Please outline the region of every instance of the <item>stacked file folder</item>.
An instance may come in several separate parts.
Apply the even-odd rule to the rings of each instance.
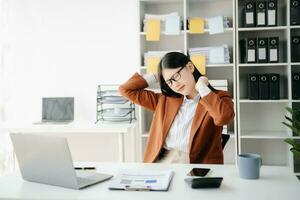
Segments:
[[[224,28],[228,28],[229,26],[229,19],[228,17],[220,16],[217,16],[213,17],[205,17],[207,18],[201,17],[189,17],[189,19],[187,23],[189,32],[191,34],[203,34],[205,31],[206,29],[209,33],[210,34],[215,34],[224,33]]]
[[[179,35],[179,30],[181,29],[182,25],[182,20],[178,13],[177,12],[173,12],[173,13],[159,15],[149,14],[145,14],[145,17],[143,21],[143,31],[145,32],[149,31],[147,29],[147,24],[148,20],[160,20],[160,31],[166,34],[174,35],[175,34]]]
[[[215,17],[206,17],[202,18],[204,19],[204,28],[208,30],[214,25],[209,22],[212,22],[212,19],[214,19],[218,20],[220,17],[221,21],[224,21],[220,24],[223,24],[223,28],[228,28],[230,23],[229,18],[226,16],[219,16]],[[188,30],[189,28],[189,23],[190,19],[194,18],[195,17],[190,17],[188,21]]]
[[[212,19],[217,17],[212,17],[208,18],[209,17],[205,18],[205,29],[210,29],[212,25],[210,22],[211,20]],[[227,16],[222,16],[223,20],[223,27],[225,28],[229,28],[229,22],[230,24],[229,19]]]
[[[206,58],[206,64],[229,64],[230,62],[230,54],[229,50],[228,45],[224,44],[225,45],[218,46],[204,47],[190,48],[189,51],[189,56],[198,55],[204,55]]]

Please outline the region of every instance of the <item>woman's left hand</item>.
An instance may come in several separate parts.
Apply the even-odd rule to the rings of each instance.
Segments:
[[[204,76],[203,76],[199,77],[199,78],[195,86],[196,90],[199,90],[197,89],[204,86],[208,86],[209,82],[208,83],[208,78]]]

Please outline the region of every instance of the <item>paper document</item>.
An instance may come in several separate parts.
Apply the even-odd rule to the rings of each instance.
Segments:
[[[179,16],[178,12],[173,12],[171,13],[159,15],[155,14],[145,14],[145,18],[143,20],[143,30],[144,32],[148,32],[148,21],[151,20],[160,20],[160,33],[168,35],[178,35],[182,26],[183,25],[181,16]]]
[[[149,190],[167,191],[169,187],[172,178],[174,174],[173,171],[168,170],[164,171],[157,171],[153,170],[149,171],[125,170],[119,173],[113,180],[110,186],[109,185],[109,189],[116,190]]]
[[[209,55],[210,64],[211,63],[225,63],[224,50],[224,48],[222,47],[212,47],[214,48],[210,48]]]
[[[170,16],[166,17],[166,23],[165,30],[165,34],[170,35],[179,35],[180,31],[180,17],[178,16]]]
[[[230,54],[228,45],[222,45],[220,46],[202,47],[190,48],[188,52],[191,57],[195,55],[205,55],[206,59],[206,64],[219,64],[224,63],[229,64],[230,62]]]
[[[219,16],[215,17],[212,17],[208,19],[209,29],[210,34],[212,34],[223,33],[224,31],[224,27],[223,16]]]

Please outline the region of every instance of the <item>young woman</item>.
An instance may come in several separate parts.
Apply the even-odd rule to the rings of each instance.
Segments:
[[[175,163],[198,163],[223,164],[223,153],[221,143],[221,135],[223,126],[231,122],[234,117],[234,111],[232,99],[228,92],[224,91],[216,90],[210,85],[207,78],[201,75],[188,57],[181,53],[177,52],[170,52],[161,59],[158,70],[158,75],[150,74],[143,76],[136,73],[126,82],[119,87],[119,91],[123,96],[149,110],[154,112],[149,134],[148,140],[144,155],[144,162]],[[156,93],[144,89],[158,80],[162,93]]]

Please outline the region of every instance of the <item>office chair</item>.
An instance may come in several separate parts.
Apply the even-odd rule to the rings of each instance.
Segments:
[[[223,150],[225,146],[230,137],[230,135],[228,134],[222,134],[222,142],[221,140],[222,144],[222,148]]]

